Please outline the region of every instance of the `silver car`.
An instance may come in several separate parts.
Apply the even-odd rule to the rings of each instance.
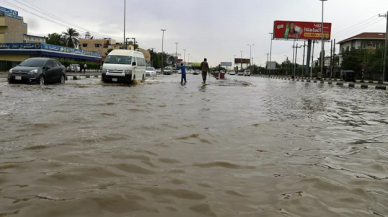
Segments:
[[[156,76],[156,72],[155,68],[151,67],[146,67],[146,71],[145,75],[149,77],[152,76],[150,77],[155,76]]]

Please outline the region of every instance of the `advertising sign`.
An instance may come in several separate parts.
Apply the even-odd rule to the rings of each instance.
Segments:
[[[230,62],[221,62],[220,66],[221,64],[221,66],[230,67],[232,66],[232,63]]]
[[[0,11],[2,15],[4,15],[14,18],[18,19],[22,19],[23,18],[18,16],[18,11],[15,11],[7,8],[1,7],[0,6]]]
[[[4,43],[0,44],[0,49],[24,50],[31,49],[35,49],[51,51],[60,53],[64,53],[80,55],[88,56],[101,57],[101,53],[97,52],[83,50],[70,48],[47,44],[39,43]]]
[[[250,59],[246,59],[242,58],[243,59],[239,58],[235,58],[235,64],[242,64],[240,63],[246,64],[250,64]]]
[[[322,38],[322,22],[310,22],[288,21],[274,21],[274,39],[313,39],[317,40]],[[324,37],[325,40],[330,40],[331,36],[331,31],[332,23],[324,23],[323,27]]]

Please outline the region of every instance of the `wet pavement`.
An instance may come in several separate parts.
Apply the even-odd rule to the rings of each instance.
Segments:
[[[388,100],[388,91],[352,89],[344,87],[270,79],[266,78],[229,76],[230,82],[221,82],[211,78],[207,86],[202,86],[200,76],[188,75],[188,85],[181,86],[179,75],[154,77],[142,84],[129,86],[117,84],[102,84],[98,79],[70,80],[64,85],[49,85],[42,88],[36,85],[8,85],[3,78],[0,83],[0,216],[123,216],[127,217],[154,216],[307,216],[388,216],[388,160],[387,135],[388,113],[386,107]]]

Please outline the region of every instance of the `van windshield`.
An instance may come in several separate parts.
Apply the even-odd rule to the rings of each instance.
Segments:
[[[130,56],[126,56],[112,55],[108,55],[104,63],[115,64],[126,64],[131,65],[132,61],[132,57]]]

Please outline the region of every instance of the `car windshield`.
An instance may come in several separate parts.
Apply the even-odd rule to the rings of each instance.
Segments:
[[[166,66],[165,70],[171,70],[171,68],[167,67]]]
[[[113,64],[128,64],[130,65],[132,61],[132,57],[130,56],[111,55],[109,55],[106,59],[104,63]]]
[[[45,63],[48,60],[44,59],[28,59],[19,64],[20,66],[29,67],[42,67]]]
[[[148,67],[145,69],[151,71],[155,70],[153,67]]]

